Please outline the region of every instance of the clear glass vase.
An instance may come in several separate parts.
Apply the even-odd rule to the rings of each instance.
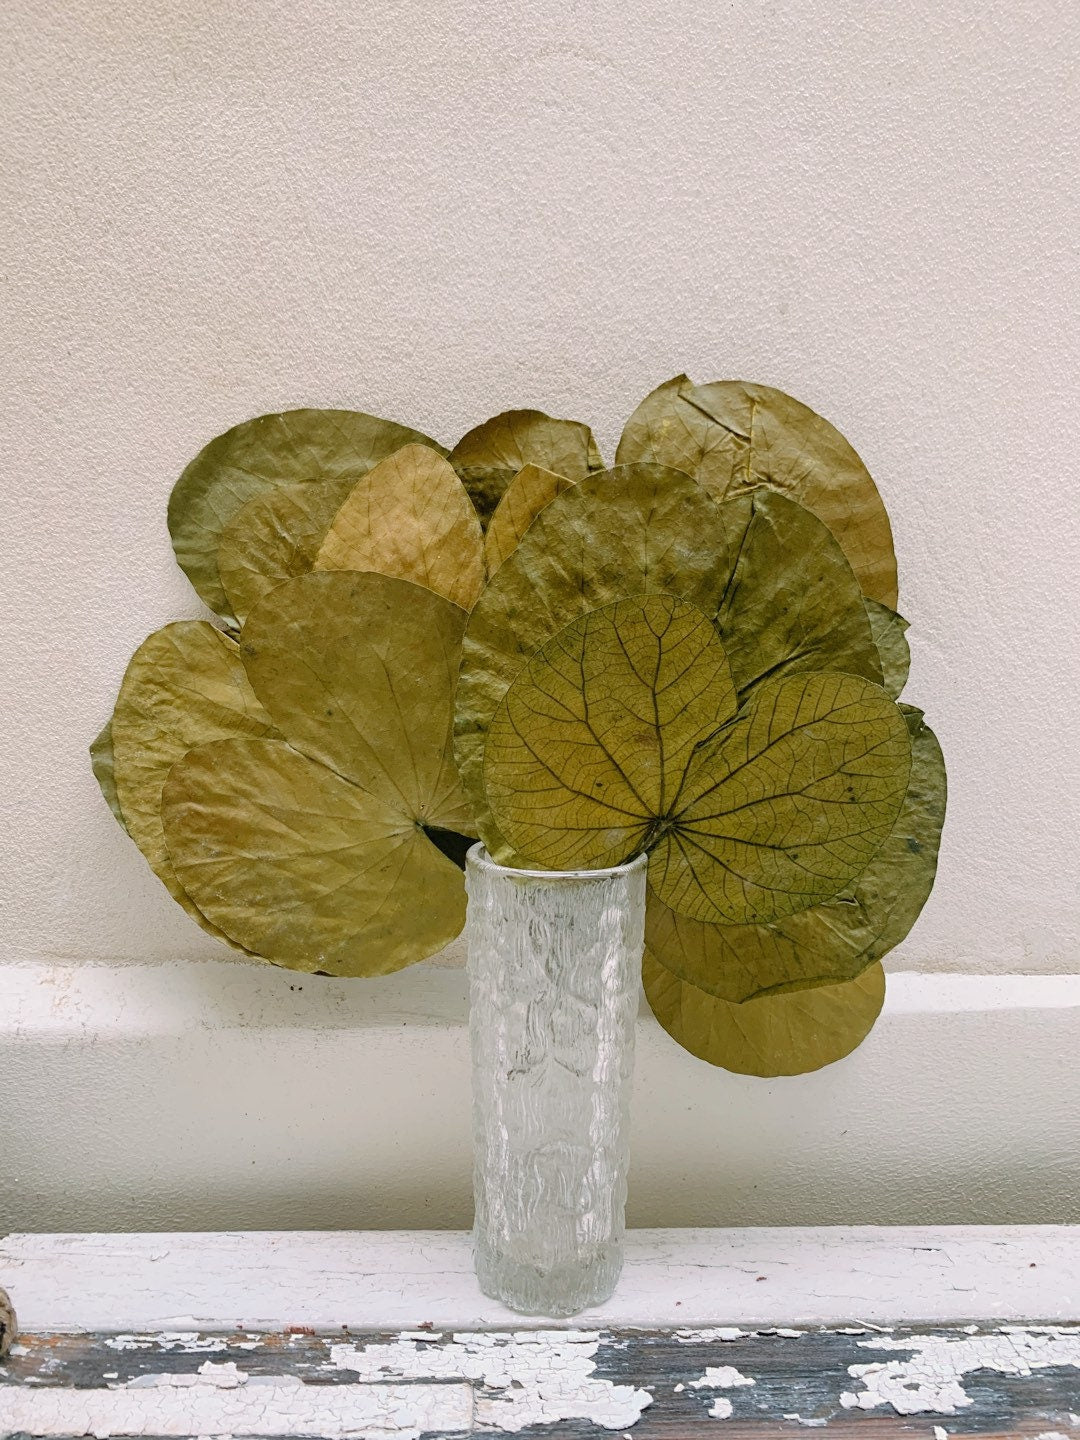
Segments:
[[[628,1116],[644,922],[646,857],[600,871],[557,872],[518,870],[496,865],[477,844],[467,857],[468,918],[467,925],[475,1153],[475,1263],[482,1291],[521,1313],[563,1317],[609,1298],[621,1270],[628,1161]]]

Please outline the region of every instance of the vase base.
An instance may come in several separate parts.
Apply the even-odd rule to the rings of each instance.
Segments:
[[[622,1268],[621,1245],[598,1246],[565,1263],[548,1268],[493,1252],[474,1235],[475,1266],[480,1288],[486,1296],[500,1301],[518,1314],[567,1318],[606,1301],[615,1290]]]

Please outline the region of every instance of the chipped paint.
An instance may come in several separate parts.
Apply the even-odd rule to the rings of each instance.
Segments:
[[[480,1427],[514,1433],[532,1425],[578,1420],[614,1430],[634,1425],[653,1398],[649,1391],[597,1378],[595,1359],[601,1339],[600,1332],[567,1330],[455,1334],[449,1344],[436,1345],[402,1337],[387,1343],[332,1345],[328,1368],[352,1372],[362,1381],[369,1382],[388,1378],[481,1381],[486,1392],[476,1396],[476,1421]]]
[[[0,1434],[25,1433],[44,1438],[77,1435],[186,1437],[196,1435],[263,1437],[289,1437],[364,1440],[417,1440],[425,1433],[446,1429],[468,1431],[473,1425],[473,1393],[469,1385],[369,1385],[308,1386],[296,1377],[250,1377],[242,1373],[161,1376],[145,1377],[118,1390],[47,1389],[30,1391],[15,1387],[0,1387]]]
[[[747,1336],[747,1332],[737,1327],[726,1326],[721,1327],[683,1328],[675,1331],[674,1337],[679,1343],[688,1344],[708,1343],[716,1341],[731,1343]]]
[[[707,1367],[703,1375],[690,1383],[693,1388],[729,1388],[755,1385],[755,1380],[740,1373],[736,1367],[726,1365],[717,1367]]]
[[[850,1365],[848,1374],[864,1383],[862,1391],[841,1393],[840,1402],[844,1408],[872,1409],[889,1404],[901,1416],[929,1412],[951,1416],[974,1403],[961,1384],[964,1376],[978,1370],[992,1370],[1004,1375],[1025,1376],[1040,1368],[1067,1366],[1080,1367],[1080,1327],[1008,1327],[996,1333],[959,1337],[917,1335],[896,1339],[885,1337],[859,1341],[860,1348],[913,1351],[908,1359]]]
[[[731,1418],[733,1411],[732,1402],[725,1397],[717,1397],[713,1402],[708,1412],[709,1417],[716,1419],[726,1419]]]

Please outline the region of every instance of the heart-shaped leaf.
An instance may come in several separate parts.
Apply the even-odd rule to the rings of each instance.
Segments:
[[[460,932],[466,914],[462,873],[399,806],[388,805],[282,742],[233,740],[198,747],[172,769],[163,797],[163,815],[172,856],[179,878],[223,931],[279,964],[303,971],[355,977],[385,974],[436,953]]]
[[[666,969],[647,953],[642,971],[646,997],[661,1026],[687,1051],[711,1064],[742,1074],[767,1077],[794,1075],[812,1071],[846,1057],[862,1042],[876,1021],[884,1002],[885,978],[880,963],[872,965],[852,981],[766,994],[737,1005],[699,990]]]
[[[766,484],[784,493],[820,518],[839,542],[866,595],[893,609],[897,602],[896,565],[888,517],[877,488],[859,456],[835,427],[801,403],[777,389],[741,381],[722,381],[698,386],[681,374],[648,395],[627,422],[616,455],[616,463],[656,462],[689,472],[720,499]]]
[[[912,759],[908,788],[893,830],[865,869],[835,897],[765,925],[723,925],[693,920],[669,908],[650,890],[646,919],[646,946],[656,960],[679,978],[720,999],[739,1004],[785,984],[812,984],[850,980],[905,939],[930,893],[934,879],[946,800],[945,769],[938,742],[919,712],[901,706],[911,739]]]
[[[488,575],[493,575],[517,546],[534,519],[551,501],[575,482],[535,465],[525,465],[509,483],[492,516],[485,535],[485,558]]]
[[[590,612],[556,635],[511,686],[496,715],[487,742],[484,764],[485,789],[500,832],[532,863],[555,869],[599,868],[622,863],[649,846],[654,830],[675,802],[694,748],[735,712],[735,692],[723,648],[710,620],[693,606],[663,593]]]
[[[694,751],[668,824],[651,849],[650,883],[662,901],[690,918],[715,922],[767,922],[832,897],[865,868],[892,830],[907,790],[912,748],[903,715],[880,687],[856,677],[825,671],[764,682],[734,720]]]
[[[209,932],[224,939],[186,891],[175,875],[164,837],[160,812],[163,786],[173,764],[192,748],[213,740],[234,737],[262,737],[276,735],[272,721],[249,685],[237,644],[208,622],[187,621],[170,624],[144,641],[128,664],[111,723],[117,801],[129,832],[153,870],[180,904]]]
[[[706,615],[667,595],[617,603],[581,617],[545,644],[509,686],[492,723],[484,754],[483,781],[496,832],[525,861],[556,869],[620,864],[642,849],[650,851],[650,883],[662,901],[691,918],[716,922],[767,922],[833,896],[866,866],[894,826],[907,787],[911,745],[903,716],[879,685],[831,671],[763,681],[734,719],[735,695],[721,642]]]
[[[650,593],[671,593],[714,614],[733,566],[737,540],[745,526],[721,510],[690,477],[662,466],[628,466],[590,476],[553,499],[539,514],[486,587],[470,616],[464,647],[455,726],[455,751],[462,779],[490,853],[505,864],[509,849],[499,837],[485,797],[482,768],[488,729],[507,690],[528,659],[552,637],[582,614],[624,598]]]
[[[575,482],[604,466],[589,427],[578,422],[554,418],[536,410],[514,410],[500,414],[469,431],[451,451],[449,459],[468,490],[485,528],[499,501],[515,475],[528,464],[541,467]]]
[[[474,603],[484,583],[484,541],[479,521],[465,488],[448,462],[432,448],[416,444],[404,447],[372,469],[353,488],[332,520],[318,553],[315,567],[323,570],[372,571],[421,584],[467,611]]]
[[[375,573],[314,572],[277,586],[252,612],[242,634],[242,652],[248,678],[288,743],[204,746],[173,769],[162,809],[170,855],[199,907],[228,935],[283,966],[373,976],[426,957],[453,939],[465,919],[462,871],[447,857],[448,837],[471,833],[469,811],[459,787],[450,749],[453,691],[466,612],[423,586]]]
[[[279,486],[299,482],[337,482],[351,477],[354,481],[402,446],[418,441],[444,453],[436,442],[409,428],[356,411],[303,409],[261,416],[237,426],[212,440],[186,468],[172,490],[167,517],[177,560],[206,604],[229,622],[236,620],[218,570],[217,555],[224,527],[248,501]]]

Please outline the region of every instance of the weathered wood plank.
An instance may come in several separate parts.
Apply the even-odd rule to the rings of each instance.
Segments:
[[[578,1437],[582,1440],[618,1432],[643,1440],[680,1440],[715,1432],[719,1440],[796,1435],[813,1428],[835,1437],[1004,1436],[1035,1440],[1080,1436],[1080,1326],[869,1327],[856,1324],[838,1328],[629,1330],[337,1333],[179,1332],[24,1336],[0,1371],[0,1434],[11,1436],[137,1435],[151,1437],[210,1435],[277,1437],[447,1437],[475,1433]]]

